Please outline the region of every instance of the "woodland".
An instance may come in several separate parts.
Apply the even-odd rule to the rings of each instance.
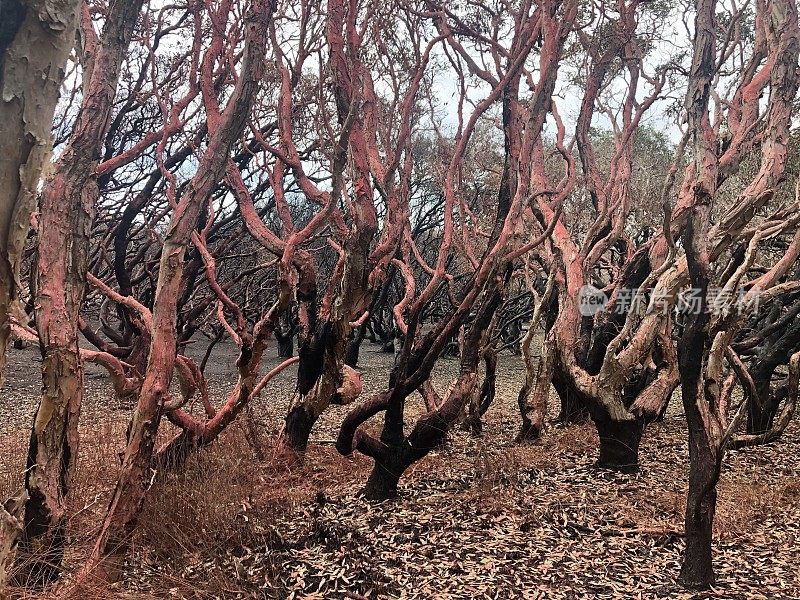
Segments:
[[[800,34],[795,0],[10,0],[0,4],[0,598],[800,598],[800,427],[793,419],[800,387]]]

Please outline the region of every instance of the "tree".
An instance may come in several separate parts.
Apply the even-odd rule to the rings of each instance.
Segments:
[[[297,297],[300,310],[300,339],[297,389],[279,441],[279,453],[294,458],[305,450],[313,423],[343,387],[361,390],[354,371],[345,366],[347,345],[352,332],[367,320],[377,292],[382,288],[390,264],[396,255],[407,219],[412,162],[409,147],[415,120],[417,97],[436,39],[426,42],[420,35],[425,33],[414,13],[399,4],[394,15],[368,8],[364,24],[359,25],[359,9],[331,0],[327,7],[326,36],[338,124],[346,131],[347,155],[352,165],[349,174],[353,192],[348,192],[344,184],[344,154],[333,165],[333,204],[330,217],[336,226],[329,242],[339,255],[325,293],[317,307],[317,291],[307,292]],[[385,97],[377,93],[375,77],[363,57],[366,34],[375,53],[372,58],[376,68],[385,69],[383,87],[389,91]],[[376,203],[381,199],[385,209],[380,229]],[[383,37],[385,32],[396,29],[404,32],[404,36]],[[343,214],[336,205],[341,202],[348,208]],[[403,45],[404,37],[414,44],[410,48]],[[295,177],[303,177],[295,164]],[[289,102],[286,91],[282,101]]]
[[[610,21],[601,15],[595,31],[579,29],[577,34],[586,75],[581,84],[584,92],[575,128],[575,141],[583,175],[578,205],[568,204],[557,222],[552,239],[539,254],[547,271],[554,274],[553,307],[548,307],[538,385],[532,390],[532,405],[546,406],[550,379],[561,399],[561,419],[572,420],[588,409],[600,436],[598,466],[625,471],[638,469],[638,448],[645,419],[654,403],[657,408],[668,398],[678,381],[668,348],[654,361],[647,360],[656,337],[670,344],[665,321],[648,332],[645,342],[627,343],[633,322],[621,296],[645,284],[650,285],[666,265],[646,263],[627,231],[635,194],[632,182],[635,162],[634,149],[643,116],[663,94],[675,65],[669,62],[657,66],[652,74],[646,69],[647,42],[660,15],[634,1],[621,6],[619,17]],[[597,152],[598,136],[591,136],[591,123],[599,110],[612,122],[613,151],[606,165],[601,164]],[[595,287],[609,294],[609,311],[595,314],[584,313],[580,304],[581,295]],[[524,421],[520,439],[536,437],[541,429]],[[547,182],[543,160],[539,162],[537,176]],[[543,214],[552,212],[540,201]]]
[[[756,5],[758,30],[750,80],[740,88],[742,98],[751,102],[757,93],[769,85],[769,99],[763,121],[760,169],[733,205],[726,210],[716,224],[711,223],[712,209],[728,153],[719,154],[713,144],[715,130],[710,115],[710,91],[716,68],[714,1],[702,0],[697,3],[695,49],[686,101],[688,124],[693,143],[693,163],[687,173],[683,188],[688,196],[688,217],[681,236],[686,250],[685,268],[692,286],[700,300],[700,306],[688,315],[678,345],[682,395],[689,433],[690,469],[685,524],[687,543],[680,579],[685,586],[704,588],[714,583],[711,541],[717,493],[716,488],[727,443],[742,411],[728,424],[723,406],[727,404],[732,385],[723,385],[725,356],[736,371],[741,364],[729,344],[749,314],[747,310],[733,311],[730,317],[712,317],[707,308],[711,284],[732,294],[744,286],[743,278],[753,264],[760,241],[796,227],[800,218],[798,198],[746,231],[758,208],[772,200],[785,167],[793,100],[798,89],[798,64],[800,35],[796,3],[776,1]],[[790,249],[787,260],[780,260],[748,285],[747,296],[774,294],[783,287],[797,284],[778,284],[796,258],[798,250],[796,242]],[[726,244],[749,238],[746,251],[734,269],[724,270],[717,282],[712,267]],[[796,353],[791,360],[789,391],[797,393],[797,362],[800,358]],[[734,141],[743,122],[729,121]],[[747,391],[753,384],[740,370],[738,376]],[[741,106],[747,110],[758,110],[752,104]],[[781,216],[791,214],[788,221]]]
[[[175,323],[178,297],[183,269],[183,257],[201,212],[207,204],[214,187],[224,174],[233,144],[244,129],[260,81],[263,77],[270,18],[275,7],[270,3],[253,3],[245,16],[244,56],[237,83],[223,111],[218,108],[207,75],[204,82],[204,101],[207,109],[208,143],[195,174],[185,188],[179,202],[172,196],[174,211],[167,229],[161,254],[160,267],[152,317],[140,309],[142,318],[148,323],[152,338],[147,366],[130,427],[120,475],[91,559],[83,573],[98,567],[109,577],[119,566],[113,563],[124,554],[132,528],[140,512],[150,480],[149,474],[156,434],[169,389],[176,360],[176,336]],[[218,31],[205,56],[205,74],[210,75],[213,63],[222,59],[222,31]],[[226,8],[222,6],[217,16],[227,18]]]
[[[432,14],[440,33],[455,52],[473,72],[480,72],[492,91],[476,107],[467,120],[461,121],[444,179],[444,231],[435,265],[429,266],[406,237],[405,260],[396,262],[406,276],[406,293],[394,309],[395,319],[405,337],[387,388],[356,407],[341,424],[336,449],[347,456],[356,450],[372,458],[375,465],[363,491],[368,499],[384,499],[396,495],[399,478],[409,466],[422,458],[441,441],[477,389],[477,374],[480,349],[487,342],[486,333],[498,307],[509,279],[513,259],[539,245],[551,232],[549,223],[539,223],[543,233],[527,244],[519,243],[521,218],[530,198],[545,191],[527,186],[533,148],[539,143],[546,116],[551,109],[551,98],[557,75],[558,60],[576,12],[575,3],[547,4],[522,9],[514,17],[513,38],[501,72],[496,76],[480,69],[452,31],[447,19],[459,20],[457,16],[438,6]],[[491,232],[480,258],[463,234],[464,250],[474,269],[460,296],[453,295],[453,305],[428,333],[422,334],[420,319],[423,309],[442,283],[449,282],[445,272],[455,240],[453,212],[460,206],[465,222],[467,213],[456,183],[467,147],[478,120],[501,95],[505,95],[503,118],[506,158]],[[474,309],[471,323],[465,328],[460,361],[460,374],[436,408],[419,419],[407,436],[404,430],[404,411],[407,397],[425,383],[448,340],[465,322]],[[532,86],[532,96],[525,111],[514,101],[522,69],[535,42],[541,35],[542,41],[540,80]],[[412,254],[431,277],[427,284],[417,295],[408,261]],[[375,438],[361,427],[366,420],[381,412],[385,413],[380,439]],[[459,63],[456,69],[464,90],[464,72]]]
[[[32,583],[48,582],[57,575],[62,558],[65,532],[65,503],[78,455],[78,424],[83,388],[82,362],[78,345],[78,321],[86,280],[92,221],[98,194],[95,170],[100,158],[101,144],[108,130],[120,69],[142,5],[141,0],[111,2],[101,38],[92,42],[90,69],[84,78],[83,101],[70,139],[45,183],[41,194],[36,287],[36,320],[42,351],[43,395],[34,419],[26,471],[25,552],[33,556],[27,578]],[[89,38],[94,34],[90,23],[84,34]]]
[[[51,127],[61,84],[64,77],[64,67],[73,44],[80,3],[75,0],[65,2],[5,2],[0,9],[3,24],[0,39],[0,90],[2,94],[0,105],[0,179],[3,183],[3,190],[0,194],[0,388],[4,381],[7,348],[12,326],[27,325],[20,303],[20,270],[23,248],[33,218],[38,182],[52,151]],[[8,566],[12,560],[20,527],[19,515],[0,507],[0,586],[4,585]],[[16,506],[18,511],[22,503],[13,502]]]

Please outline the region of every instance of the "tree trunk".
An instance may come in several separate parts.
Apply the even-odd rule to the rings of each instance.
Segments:
[[[559,392],[559,386],[554,383],[554,386],[559,396],[560,402],[560,409],[556,421],[563,424],[585,424],[589,417],[589,413],[585,405],[579,395],[568,387],[561,388]]]
[[[644,426],[643,419],[625,420],[616,420],[603,416],[595,416],[593,419],[599,435],[599,456],[595,467],[627,473],[634,473],[638,471],[638,450]]]
[[[280,326],[275,328],[273,334],[278,344],[278,356],[282,358],[289,358],[293,356],[294,352],[294,340],[296,329],[291,315],[289,311],[285,311],[279,320]]]
[[[569,377],[562,371],[563,367],[559,365],[558,359],[556,362],[553,373],[552,383],[560,399],[560,410],[557,418],[557,422],[567,424],[576,424],[585,423],[589,417],[589,413],[585,403],[578,393],[570,383]]]
[[[84,95],[80,112],[68,144],[58,161],[54,173],[45,183],[41,198],[35,311],[42,355],[43,393],[32,428],[26,475],[26,485],[29,497],[25,512],[25,538],[21,547],[29,556],[24,562],[28,581],[37,585],[47,584],[58,576],[62,559],[66,525],[66,501],[78,454],[78,423],[83,394],[83,370],[78,343],[78,319],[85,288],[92,222],[99,189],[94,174],[100,155],[101,144],[107,132],[120,70],[143,0],[125,0],[112,4],[91,71],[84,85]]]
[[[348,342],[346,347],[345,364],[351,367],[356,367],[359,359],[361,345],[365,337],[367,328],[367,324],[366,322],[356,329],[352,338]]]
[[[294,336],[290,333],[291,334],[286,334],[279,337],[277,335],[276,337],[278,344],[278,356],[282,358],[289,358],[293,356],[294,352]]]
[[[747,410],[746,429],[747,434],[754,435],[763,434],[771,429],[777,412],[777,403],[773,403],[773,399],[771,396],[764,400],[764,405],[758,406],[754,398],[748,402]]]
[[[515,439],[516,443],[528,442],[532,442],[540,439],[544,428],[543,422],[541,423],[532,419],[523,413],[520,430]]]
[[[773,368],[762,368],[758,365],[750,371],[756,387],[757,397],[749,398],[747,406],[746,433],[751,434],[761,434],[770,430],[773,426],[774,419],[777,413],[781,398],[776,398],[771,389],[771,382],[774,372]]]
[[[554,346],[552,338],[548,335],[544,340],[541,347],[541,353],[538,364],[534,367],[530,346],[533,339],[534,324],[532,323],[528,333],[525,337],[522,344],[522,351],[526,366],[526,380],[518,395],[518,405],[520,410],[522,425],[516,439],[517,442],[532,441],[539,439],[544,428],[553,373],[554,359]]]
[[[468,412],[463,424],[463,429],[471,432],[473,436],[480,436],[482,432],[482,417],[488,410],[494,400],[496,393],[496,385],[497,353],[492,345],[488,345],[482,352],[485,366],[484,379],[479,393],[473,393],[471,398],[467,405]]]
[[[52,134],[53,117],[64,76],[64,67],[75,40],[75,30],[81,3],[76,0],[68,0],[43,6],[12,2],[4,3],[0,11],[3,22],[3,34],[0,40],[0,90],[2,94],[0,105],[0,180],[4,184],[0,188],[0,388],[3,384],[6,361],[6,351],[11,332],[11,319],[22,317],[19,294],[20,266],[24,247],[36,202],[36,193],[43,166],[48,163],[52,149]]]
[[[515,320],[509,325],[508,332],[508,337],[512,342],[510,347],[514,355],[521,355],[521,348],[522,328],[520,320]]]
[[[695,448],[691,462],[685,520],[686,547],[678,582],[689,589],[705,589],[712,585],[715,580],[712,562],[712,534],[717,494],[715,486],[718,474],[715,455],[699,446],[703,443],[695,440],[689,443]]]
[[[388,452],[386,457],[375,461],[372,471],[362,491],[362,493],[367,500],[374,501],[382,501],[396,498],[398,494],[397,489],[400,477],[407,467],[399,456],[400,450],[393,449]]]
[[[299,359],[295,397],[285,418],[284,426],[277,442],[276,453],[281,459],[291,463],[302,461],[302,456],[306,449],[311,430],[319,415],[329,404],[340,384],[335,378],[340,376],[340,355],[344,353],[344,340],[339,340],[337,323],[326,321],[319,321],[312,332],[307,336],[299,350]]]
[[[233,146],[243,130],[264,71],[269,24],[273,7],[272,3],[257,3],[251,6],[244,21],[246,30],[243,65],[235,87],[222,114],[218,115],[205,152],[196,172],[188,184],[170,220],[163,243],[151,328],[152,339],[147,369],[130,427],[123,462],[114,492],[91,558],[76,579],[76,585],[91,577],[114,579],[118,574],[150,484],[153,450],[165,400],[169,392],[177,351],[177,306],[184,269],[184,256],[201,211],[224,172]]]
[[[23,524],[24,505],[27,499],[27,492],[23,489],[16,495],[0,505],[0,598],[5,598],[5,585],[9,578],[9,570],[14,561],[17,546],[24,529]]]
[[[283,458],[293,461],[300,458],[307,448],[310,433],[316,420],[306,410],[302,402],[290,410],[285,419],[284,427],[279,438],[277,448],[277,454]]]
[[[28,453],[25,484],[29,497],[25,507],[24,536],[20,549],[26,559],[22,561],[26,571],[20,577],[28,585],[39,587],[48,584],[58,577],[63,556],[66,528],[66,500],[75,471],[78,448],[78,426],[83,380],[83,371],[75,338],[74,349],[51,349],[46,351],[42,364],[44,392],[34,420]]]

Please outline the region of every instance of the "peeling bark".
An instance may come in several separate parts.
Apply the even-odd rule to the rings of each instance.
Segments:
[[[3,382],[7,348],[12,320],[25,321],[20,305],[20,262],[36,201],[36,191],[40,177],[48,162],[52,151],[51,131],[53,116],[64,74],[65,63],[72,47],[81,3],[76,0],[63,1],[40,0],[29,4],[3,3],[0,30],[0,146],[0,180],[3,184],[0,194],[0,388]]]
[[[183,270],[184,254],[197,223],[199,215],[213,189],[224,175],[233,145],[244,128],[259,84],[263,76],[269,22],[274,7],[271,2],[253,4],[245,18],[244,63],[234,90],[224,111],[216,116],[208,114],[210,138],[196,173],[187,186],[172,216],[164,240],[152,320],[152,338],[149,361],[130,428],[121,470],[109,507],[90,561],[82,572],[82,577],[93,576],[116,578],[151,481],[150,469],[154,443],[171,381],[176,355],[176,311]],[[100,571],[91,572],[97,566]]]
[[[64,541],[66,502],[78,452],[78,422],[83,391],[83,371],[78,344],[78,316],[84,292],[88,267],[89,238],[98,190],[94,171],[99,161],[101,144],[108,127],[120,69],[142,4],[141,0],[120,0],[112,4],[94,62],[93,78],[86,82],[83,103],[69,143],[57,163],[53,175],[46,180],[41,198],[37,267],[36,320],[42,352],[43,395],[34,420],[26,474],[26,487],[30,496],[26,506],[24,552],[30,555],[27,579],[38,584],[46,584],[58,575]]]
[[[64,66],[73,44],[78,18],[80,2],[73,0],[58,2],[44,0],[28,4],[4,3],[0,12],[0,123],[0,193],[0,389],[3,385],[6,362],[6,351],[13,321],[24,324],[28,321],[20,305],[20,266],[25,241],[31,225],[31,215],[35,208],[37,187],[51,155],[52,147],[51,131],[54,112],[64,75]],[[14,556],[14,537],[19,533],[16,527],[7,528],[9,521],[4,519],[0,526],[0,537],[5,538],[0,556],[0,574],[6,573]],[[49,416],[36,422],[42,423],[49,420]]]

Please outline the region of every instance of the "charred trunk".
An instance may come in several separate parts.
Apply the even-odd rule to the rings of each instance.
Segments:
[[[544,429],[541,423],[535,422],[524,413],[522,416],[522,424],[519,432],[515,440],[517,443],[526,442],[530,442],[539,440]]]
[[[395,340],[393,336],[389,337],[384,337],[380,339],[381,347],[381,352],[386,353],[396,353]]]
[[[771,364],[767,365],[762,362],[754,367],[751,372],[755,384],[757,397],[750,398],[747,405],[746,430],[748,434],[763,434],[772,428],[782,397],[772,392],[772,380],[774,369]]]
[[[402,459],[399,450],[394,449],[387,452],[386,457],[375,461],[372,471],[362,491],[362,493],[367,500],[374,501],[382,501],[396,498],[398,494],[397,489],[400,478],[408,466]]]
[[[37,528],[26,522],[24,526],[26,530],[37,533],[38,537],[34,539],[23,538],[19,545],[18,571],[15,577],[17,583],[27,589],[40,590],[57,580],[60,574],[66,540],[66,522],[62,519],[51,527]],[[47,514],[41,514],[39,518],[46,518]]]
[[[748,403],[747,410],[746,430],[747,434],[758,435],[767,432],[772,428],[779,404],[771,393],[767,397],[758,402],[753,399]]]
[[[693,589],[707,588],[714,583],[712,559],[712,532],[717,493],[716,486],[719,477],[724,449],[722,428],[714,413],[719,407],[718,386],[708,379],[706,372],[711,343],[707,328],[710,317],[706,305],[700,305],[702,309],[689,314],[678,342],[678,354],[682,397],[688,430],[689,456],[688,492],[685,519],[686,549],[683,559],[679,581],[683,586]],[[694,208],[682,235],[686,251],[687,263],[692,284],[705,298],[708,290],[710,270],[705,247],[710,209],[706,203]],[[713,12],[707,8],[703,16],[709,23],[713,18]],[[702,26],[699,15],[697,25]]]
[[[287,413],[284,426],[278,444],[278,455],[288,458],[293,456],[298,457],[304,453],[307,447],[311,431],[316,420],[306,410],[303,404],[299,404]]]
[[[74,351],[47,351],[43,360],[44,393],[36,414],[31,432],[26,471],[26,487],[29,496],[25,506],[24,537],[20,546],[24,567],[21,579],[28,585],[40,587],[58,579],[64,550],[66,523],[66,500],[74,473],[78,449],[78,423],[82,393],[82,371],[76,341]]]
[[[614,420],[604,415],[593,417],[599,436],[599,457],[595,467],[626,473],[634,473],[638,471],[638,452],[644,425],[642,419],[624,420]]]
[[[716,458],[711,452],[698,447],[690,467],[689,480],[689,493],[686,503],[686,518],[685,522],[686,542],[686,549],[679,579],[681,585],[691,589],[704,589],[714,584],[714,568],[712,562],[711,544],[714,525],[714,513],[717,502],[716,481],[719,473]]]
[[[519,356],[522,352],[522,338],[523,338],[521,322],[519,319],[516,319],[509,324],[505,337],[508,341],[508,346],[511,350],[513,354]]]
[[[366,335],[367,326],[366,322],[355,330],[353,335],[346,345],[345,364],[351,367],[356,367],[359,359],[361,345]]]
[[[294,352],[294,336],[292,334],[279,336],[276,335],[278,352],[278,356],[282,358],[289,358],[293,356]]]
[[[292,462],[301,458],[307,447],[310,434],[318,415],[309,412],[309,408],[319,404],[326,408],[338,385],[321,386],[321,382],[329,375],[330,367],[327,363],[335,358],[336,335],[330,322],[319,322],[311,335],[305,339],[299,350],[300,360],[298,366],[296,399],[300,400],[288,411],[277,446],[278,455]],[[323,388],[333,388],[329,398],[318,398],[318,389]]]
[[[287,310],[280,320],[281,326],[275,328],[273,333],[277,342],[278,354],[279,358],[289,358],[293,356],[294,352],[294,338],[296,331],[296,326],[291,315]]]
[[[585,423],[589,417],[589,413],[585,401],[571,383],[569,378],[564,371],[564,367],[557,360],[553,372],[552,383],[560,399],[560,410],[557,418],[557,422],[567,424],[576,424]]]

